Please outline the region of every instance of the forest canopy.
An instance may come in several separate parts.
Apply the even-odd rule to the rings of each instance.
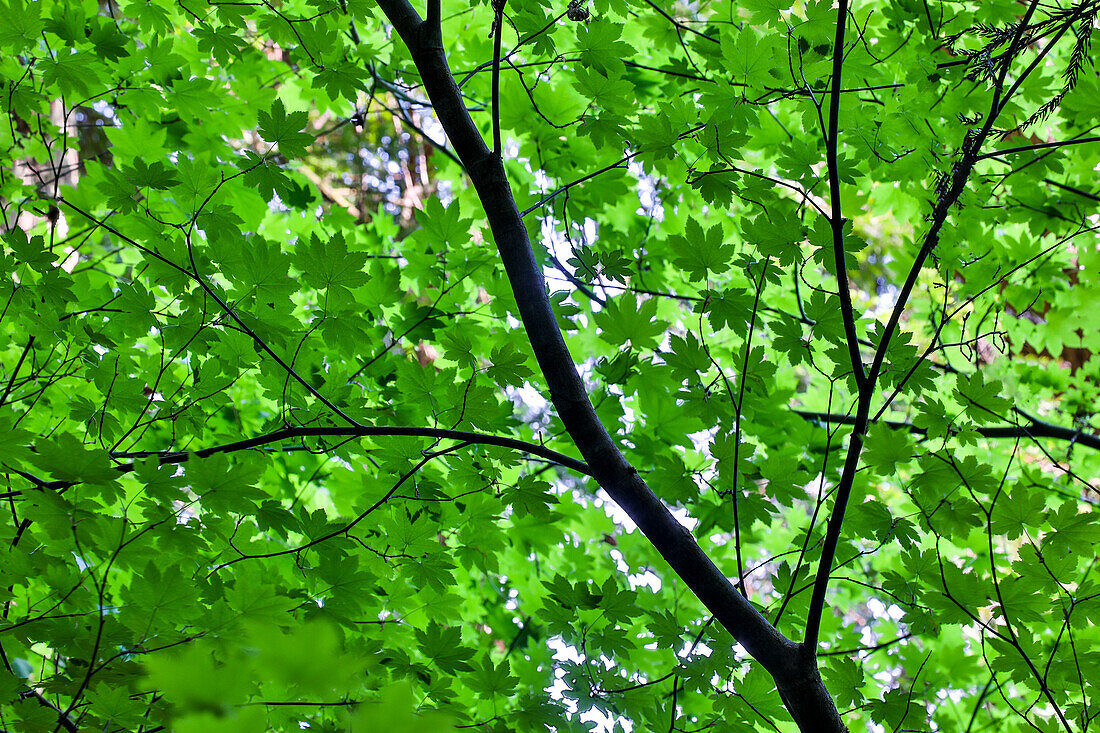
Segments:
[[[1096,567],[1100,489],[1100,77],[1091,47],[1100,1],[922,1],[418,0],[0,0],[0,233],[0,467],[5,518],[0,524],[0,731],[501,731],[1087,731],[1100,715],[1100,568]]]

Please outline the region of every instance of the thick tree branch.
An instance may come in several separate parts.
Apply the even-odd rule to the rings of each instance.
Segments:
[[[600,486],[620,505],[685,583],[753,657],[773,676],[785,703],[801,730],[841,731],[845,728],[833,701],[816,670],[812,656],[804,655],[800,646],[783,636],[743,597],[630,465],[598,418],[556,322],[547,293],[546,286],[508,182],[502,160],[489,149],[465,106],[438,39],[432,36],[406,0],[379,0],[379,4],[409,49],[437,115],[470,176],[481,201],[516,300],[525,331],[545,379],[556,410]]]

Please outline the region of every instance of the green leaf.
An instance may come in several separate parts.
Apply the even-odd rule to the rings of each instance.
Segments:
[[[865,679],[863,666],[854,659],[845,656],[832,657],[822,673],[829,687],[837,699],[838,704],[846,708],[850,708],[860,705],[865,699],[861,691]]]
[[[621,39],[624,28],[621,24],[604,21],[580,26],[577,38],[577,45],[583,65],[602,71],[621,67],[621,59],[630,53],[631,47]]]
[[[6,48],[22,48],[24,44],[31,43],[37,39],[43,27],[40,15],[40,7],[38,3],[30,2],[23,0],[7,0],[2,7],[2,11],[5,22],[0,30],[0,45]]]
[[[880,422],[873,425],[869,428],[865,443],[864,458],[867,464],[875,469],[881,475],[888,475],[894,472],[898,464],[908,463],[912,459],[913,447],[908,435],[903,430],[898,430]]]
[[[1010,540],[1015,540],[1022,536],[1026,529],[1040,526],[1044,519],[1045,500],[1041,494],[1022,483],[1009,489],[1004,496],[1000,497],[993,509],[990,527],[994,533],[1005,536]]]
[[[416,631],[416,636],[421,652],[443,671],[452,673],[462,670],[469,670],[473,669],[468,661],[474,657],[474,652],[462,646],[460,629],[453,627],[447,627],[434,623],[429,623],[425,629]]]
[[[36,442],[33,462],[58,480],[70,482],[82,482],[105,485],[113,484],[119,477],[118,471],[114,469],[106,451],[86,446],[70,433],[61,433],[49,439],[43,439]]]
[[[765,216],[759,216],[753,220],[742,224],[742,230],[746,241],[756,245],[760,253],[766,257],[774,257],[782,264],[793,264],[799,255],[798,243],[804,239],[804,232],[797,220],[792,217],[775,217],[771,219]]]
[[[186,467],[186,475],[191,490],[201,498],[203,502],[211,507],[243,513],[251,510],[256,502],[265,496],[263,492],[255,486],[262,468],[254,461],[240,460],[232,462],[222,453],[205,459],[190,461]]]
[[[984,372],[980,370],[971,375],[959,374],[956,381],[956,395],[962,403],[968,416],[978,424],[986,424],[1003,419],[1011,404],[1009,400],[1002,396],[1003,386],[1000,381],[995,379],[987,381]]]
[[[47,272],[53,268],[54,256],[46,247],[44,238],[40,236],[28,238],[26,234],[22,229],[17,228],[3,234],[5,249],[9,249],[17,260],[26,264],[36,271],[43,273]]]
[[[596,314],[595,320],[607,339],[613,343],[624,344],[629,343],[636,348],[649,348],[655,345],[658,337],[664,330],[666,323],[656,318],[658,302],[654,299],[639,301],[632,296],[622,296],[607,302],[603,310]]]
[[[219,663],[208,646],[201,644],[193,644],[184,646],[171,655],[151,655],[144,660],[149,684],[174,703],[188,709],[228,711],[234,703],[243,702],[247,688],[247,676],[240,674],[243,670],[232,665]]]
[[[356,64],[341,60],[320,70],[315,77],[315,84],[324,89],[332,99],[343,99],[354,100],[358,92],[366,88],[370,79],[369,74],[362,68]]]
[[[735,247],[731,244],[724,242],[725,238],[720,225],[711,226],[704,232],[700,224],[693,219],[689,219],[685,227],[685,235],[670,238],[670,245],[676,255],[674,263],[696,278],[705,280],[710,273],[720,274],[726,267],[734,255]]]
[[[417,220],[420,224],[427,242],[457,248],[466,246],[469,239],[469,231],[472,220],[460,217],[460,205],[456,200],[445,208],[438,197],[431,197],[426,202],[423,210],[417,213]]]
[[[244,175],[245,181],[261,195],[266,202],[270,200],[277,194],[290,192],[290,179],[281,169],[266,157],[262,157],[251,151],[245,151],[243,159],[239,160],[238,167]]]
[[[288,158],[294,158],[305,154],[307,147],[313,140],[313,136],[300,130],[306,126],[309,113],[302,111],[287,113],[281,100],[276,99],[272,105],[270,113],[262,111],[258,113],[259,126],[258,130],[265,140],[279,146],[279,152]]]
[[[324,242],[316,234],[312,236],[309,243],[299,243],[294,251],[293,264],[302,275],[306,283],[319,290],[327,290],[332,306],[352,301],[350,290],[366,283],[367,275],[364,269],[367,261],[366,255],[359,252],[349,252],[342,232],[337,232]]]
[[[80,98],[84,98],[91,95],[99,80],[97,73],[97,65],[92,55],[70,49],[62,49],[56,56],[43,62],[44,78],[47,84],[54,85],[66,94]]]
[[[605,109],[614,109],[628,106],[633,89],[629,82],[622,77],[622,71],[614,68],[599,69],[595,67],[583,66],[577,69],[574,82],[579,92],[594,104]]]
[[[735,81],[748,85],[767,85],[769,80],[775,61],[786,57],[776,52],[780,50],[773,42],[770,35],[762,37],[747,27],[740,32],[723,34],[721,41],[721,48],[725,67]]]
[[[197,46],[200,51],[210,54],[219,64],[226,65],[236,56],[242,45],[239,40],[230,29],[222,28],[216,29],[208,25],[204,24],[197,27],[194,32],[197,40]]]
[[[751,12],[754,22],[770,22],[779,20],[782,13],[790,8],[791,3],[786,0],[748,0],[742,5],[745,9]]]
[[[510,666],[506,658],[496,664],[486,655],[473,664],[474,672],[469,678],[469,684],[472,689],[490,699],[510,696],[515,689],[519,679],[510,673]]]
[[[278,593],[272,585],[270,578],[265,578],[259,570],[238,572],[234,586],[225,592],[225,602],[232,611],[236,620],[267,623],[278,622],[284,618],[287,611],[294,605],[293,601]]]

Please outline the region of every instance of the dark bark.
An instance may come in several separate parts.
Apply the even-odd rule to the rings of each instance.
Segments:
[[[735,639],[773,676],[786,707],[802,731],[846,731],[832,698],[818,674],[814,654],[784,636],[743,597],[627,461],[597,416],[552,312],[542,272],[534,256],[525,227],[513,197],[500,156],[489,149],[468,112],[446,60],[439,24],[439,0],[429,0],[426,21],[404,0],[379,0],[380,6],[410,51],[432,106],[477,191],[512,288],[528,338],[545,379],[552,403],[599,485],[625,511],[672,568]]]
[[[1036,440],[1040,438],[1055,439],[1100,450],[1100,435],[1084,432],[1078,429],[1055,425],[1027,416],[1025,421],[1018,425],[976,426],[967,428],[986,438],[993,439],[1027,439]],[[807,420],[818,424],[855,425],[856,415],[795,410],[794,413]],[[902,421],[876,420],[895,430],[904,430],[919,436],[926,436],[926,430],[914,424]]]

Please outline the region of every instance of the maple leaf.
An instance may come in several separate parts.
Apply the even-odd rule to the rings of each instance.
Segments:
[[[704,280],[708,274],[722,272],[733,257],[735,248],[731,243],[727,243],[721,226],[717,224],[711,226],[705,232],[696,220],[690,219],[686,222],[684,234],[671,237],[669,242],[676,256],[673,262],[697,279]]]
[[[288,158],[294,158],[305,154],[307,147],[313,140],[313,136],[300,130],[307,125],[308,113],[301,111],[287,113],[281,100],[276,99],[272,105],[270,113],[262,111],[257,114],[260,125],[258,129],[264,139],[273,144],[277,144],[281,153]]]

